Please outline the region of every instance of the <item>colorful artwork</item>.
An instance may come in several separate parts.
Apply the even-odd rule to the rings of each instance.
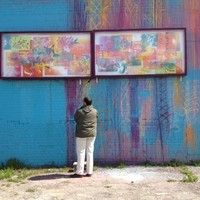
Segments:
[[[129,31],[95,31],[95,74],[105,76],[138,75],[160,75],[171,74],[180,75],[185,74],[186,70],[185,61],[185,29],[171,29],[167,30],[143,30],[135,31],[137,30]]]
[[[28,77],[32,78],[37,77],[81,77],[90,76],[91,72],[91,50],[90,33],[86,32],[82,33],[11,33],[13,34],[8,33],[2,34],[2,64],[1,62],[2,76],[5,77]]]

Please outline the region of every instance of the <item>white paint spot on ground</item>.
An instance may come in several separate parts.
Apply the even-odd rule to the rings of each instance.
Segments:
[[[181,179],[182,177],[178,170],[177,170],[173,168],[162,167],[158,168],[152,167],[145,168],[147,167],[125,167],[127,168],[119,169],[104,169],[104,172],[106,175],[116,179],[122,180],[126,182],[132,182],[136,183],[143,182],[155,182],[159,181],[176,180],[176,181]],[[170,172],[173,171],[173,173]]]

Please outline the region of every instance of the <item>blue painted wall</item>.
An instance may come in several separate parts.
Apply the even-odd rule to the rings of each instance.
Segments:
[[[16,158],[28,164],[35,165],[53,164],[53,162],[57,165],[62,165],[66,164],[67,155],[66,146],[67,141],[66,132],[66,105],[67,101],[65,93],[64,81],[60,80],[23,81],[5,80],[0,80],[0,163],[4,162],[11,158]],[[72,28],[72,16],[70,10],[70,5],[64,0],[55,1],[13,0],[0,0],[0,31],[64,31]]]
[[[200,71],[200,43],[200,22],[199,13],[200,7],[199,0],[167,0],[163,1],[151,0],[72,0],[28,0],[0,0],[0,31],[53,31],[76,30],[111,29],[128,28],[142,28],[187,27],[187,76],[181,78],[175,77],[152,78],[112,79],[83,80],[39,80],[27,81],[7,80],[0,80],[0,162],[5,162],[10,158],[16,158],[28,164],[35,166],[54,163],[58,165],[71,164],[75,159],[74,129],[75,125],[73,117],[76,108],[81,105],[81,100],[85,95],[89,95],[93,98],[95,106],[99,112],[98,135],[95,148],[95,161],[102,164],[109,163],[124,162],[132,164],[148,161],[161,162],[175,159],[186,162],[200,159]]]

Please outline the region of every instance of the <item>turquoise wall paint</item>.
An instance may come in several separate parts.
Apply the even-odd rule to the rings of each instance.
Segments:
[[[62,165],[66,164],[67,155],[66,146],[67,139],[66,134],[66,108],[67,100],[65,94],[64,80],[35,80],[31,81],[27,80],[22,81],[6,80],[0,80],[0,163],[6,161],[11,158],[16,158],[28,164],[34,165],[34,166],[54,163],[57,165]],[[63,31],[72,28],[72,16],[70,10],[70,6],[65,0],[53,1],[48,1],[4,0],[0,2],[0,31]]]
[[[200,5],[198,0],[165,0],[161,1],[153,0],[73,0],[44,0],[38,1],[12,0],[1,0],[0,5],[0,31],[53,31],[76,30],[111,29],[128,28],[142,28],[187,27],[187,76],[181,77],[129,78],[117,79],[107,78],[92,80],[39,80],[28,81],[0,80],[0,162],[4,162],[13,156],[33,166],[54,163],[58,165],[70,164],[75,160],[74,123],[73,116],[76,108],[81,105],[81,99],[86,95],[91,96],[99,112],[98,133],[95,149],[95,162],[102,164],[125,162],[131,164],[149,161],[158,162],[163,162],[175,159],[187,162],[200,159],[200,78],[200,43],[200,20],[199,15]]]
[[[1,95],[0,102],[0,108],[1,112],[0,121],[0,162],[4,162],[10,158],[16,158],[28,164],[35,165],[52,164],[52,162],[58,165],[62,165],[66,163],[66,137],[65,116],[66,108],[63,81],[20,81],[2,80],[0,83],[0,91]]]
[[[72,24],[73,18],[71,7],[72,9],[71,3],[69,3],[73,1],[60,0],[56,1],[57,0],[44,0],[38,1],[32,0],[26,1],[28,0],[1,0],[0,5],[0,30],[3,31],[61,31],[70,30],[73,26],[73,22]]]

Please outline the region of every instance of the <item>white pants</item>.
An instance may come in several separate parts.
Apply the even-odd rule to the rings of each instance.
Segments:
[[[77,160],[77,165],[76,174],[84,175],[84,168],[85,156],[85,152],[86,150],[87,157],[86,168],[87,174],[92,174],[93,172],[93,157],[94,147],[95,137],[82,138],[76,137],[76,142]]]

